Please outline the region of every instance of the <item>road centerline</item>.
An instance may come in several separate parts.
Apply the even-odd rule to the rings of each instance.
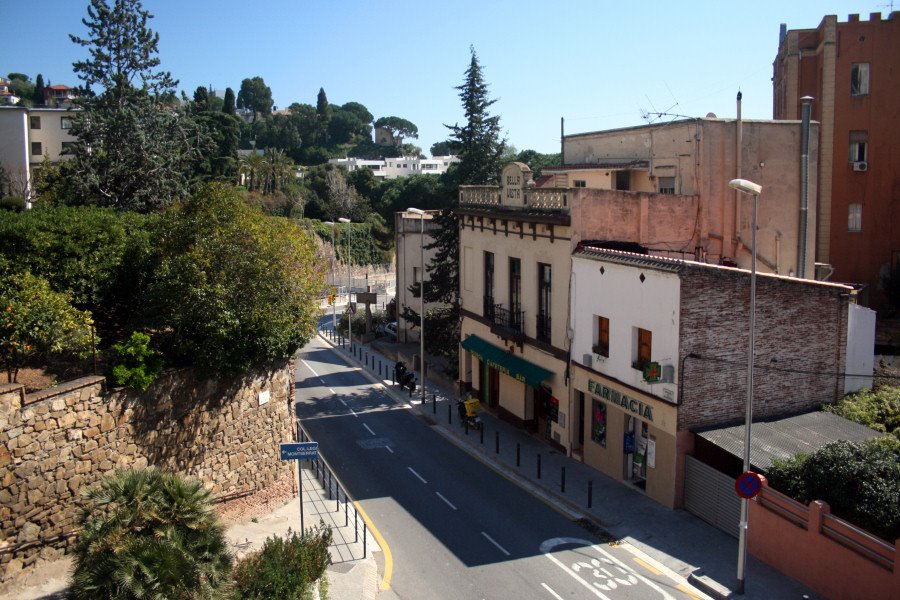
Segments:
[[[427,484],[427,481],[420,475],[411,467],[408,467],[408,470],[417,478],[424,484]]]
[[[445,497],[439,492],[435,492],[437,496],[447,504],[450,508],[454,510],[458,510],[456,506],[452,503]]]
[[[366,423],[363,424],[365,428],[371,435],[375,435],[375,433]]]
[[[481,535],[485,538],[502,552],[505,556],[510,556],[510,552],[508,551],[495,540],[488,534],[482,530]]]

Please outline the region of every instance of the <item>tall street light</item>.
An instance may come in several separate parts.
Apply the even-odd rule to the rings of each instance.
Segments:
[[[349,345],[352,351],[352,318],[353,316],[351,300],[351,293],[352,281],[351,268],[350,251],[351,247],[350,240],[350,230],[349,226],[351,220],[343,217],[338,219],[339,222],[347,224],[347,255],[348,285],[348,335]]]
[[[750,447],[752,416],[753,378],[755,335],[756,289],[757,229],[758,205],[762,186],[744,179],[734,179],[729,182],[730,187],[740,192],[752,195],[753,199],[751,226],[751,262],[749,324],[749,338],[745,416],[743,471],[750,471]],[[739,547],[737,571],[737,593],[743,595],[746,566],[749,499],[742,497],[739,530]]]
[[[421,262],[420,293],[420,363],[422,396],[421,401],[424,406],[426,399],[425,383],[426,379],[425,372],[425,358],[424,345],[425,333],[424,326],[425,318],[424,285],[425,272],[424,249],[424,223],[425,211],[417,208],[408,208],[407,212],[419,215],[420,219],[420,240]]]
[[[327,220],[324,224],[331,226],[331,237],[332,253],[330,262],[330,266],[332,277],[332,284],[336,284],[335,271],[335,223]],[[333,323],[333,331],[336,330],[336,298],[332,301]]]

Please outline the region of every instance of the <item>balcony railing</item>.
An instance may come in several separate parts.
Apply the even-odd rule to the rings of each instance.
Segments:
[[[536,339],[543,342],[550,343],[551,341],[551,319],[549,315],[540,312],[536,317]]]
[[[501,335],[516,338],[524,337],[524,332],[523,328],[524,322],[524,311],[512,310],[504,308],[501,304],[496,304],[493,308],[492,331],[496,331]]]

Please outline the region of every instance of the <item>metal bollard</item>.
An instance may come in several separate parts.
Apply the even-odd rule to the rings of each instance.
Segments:
[[[537,456],[537,479],[541,479],[541,455],[540,452]]]
[[[588,491],[587,506],[588,508],[592,508],[592,490],[593,484],[592,480],[588,480]]]
[[[339,512],[340,506],[340,489],[336,480],[335,483],[335,489],[336,495],[335,493],[336,501],[336,508],[335,513]]]
[[[561,492],[565,494],[566,480],[566,469],[564,465],[561,469]]]
[[[358,542],[358,512],[355,508],[354,513],[354,543]]]
[[[409,398],[412,398],[412,388],[409,388]]]
[[[468,419],[464,419],[464,424],[465,432],[466,436],[468,436],[469,430],[469,424]]]
[[[367,527],[365,520],[363,523],[363,558],[366,558],[367,554],[367,549],[366,551],[367,545],[366,535]]]
[[[345,504],[344,502],[345,510],[345,527],[348,525],[349,521],[349,504],[347,496],[345,491]]]
[[[516,446],[516,467],[520,467],[521,452],[521,448],[519,443],[517,443]]]
[[[448,424],[452,424],[452,408],[448,402]]]
[[[482,423],[482,427],[480,429],[480,442],[483,446],[484,442],[484,426]]]
[[[495,453],[498,454],[500,453],[500,432],[498,431],[496,432],[495,433]]]
[[[437,415],[436,414],[436,394],[433,394],[432,400],[433,410],[433,414]]]

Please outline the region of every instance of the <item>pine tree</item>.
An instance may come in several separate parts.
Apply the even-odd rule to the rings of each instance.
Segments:
[[[229,115],[235,115],[236,110],[235,107],[235,96],[234,92],[232,88],[228,87],[225,91],[222,112]]]

